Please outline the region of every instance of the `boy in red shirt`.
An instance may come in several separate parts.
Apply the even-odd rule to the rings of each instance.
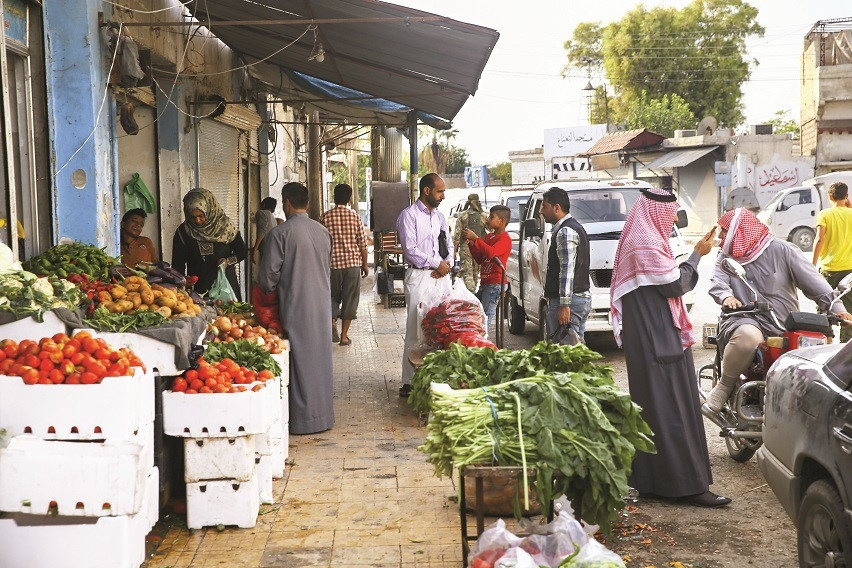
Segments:
[[[505,271],[512,244],[511,238],[506,232],[506,227],[510,219],[510,208],[502,205],[496,205],[490,209],[490,213],[485,226],[492,231],[481,238],[473,231],[466,228],[461,235],[467,240],[473,259],[481,265],[480,272],[480,286],[476,294],[483,306],[487,319],[489,330],[494,319],[498,302],[502,295],[502,289],[505,284]],[[493,259],[498,257],[504,268],[500,267]]]

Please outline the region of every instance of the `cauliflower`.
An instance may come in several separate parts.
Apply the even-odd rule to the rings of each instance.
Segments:
[[[48,297],[53,297],[54,293],[53,287],[49,281],[47,277],[36,278],[38,279],[32,284],[33,291],[43,294]]]

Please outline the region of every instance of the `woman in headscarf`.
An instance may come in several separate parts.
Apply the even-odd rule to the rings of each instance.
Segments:
[[[721,260],[728,256],[744,267],[747,279],[759,293],[757,300],[769,303],[779,322],[784,322],[790,312],[799,310],[797,287],[822,310],[828,310],[834,298],[833,290],[796,246],[791,243],[774,238],[767,227],[749,209],[737,208],[724,214],[718,221],[721,252],[711,280],[710,295],[725,308],[736,308],[755,300],[754,295],[743,282],[723,269]],[[732,393],[738,377],[746,371],[752,363],[755,351],[765,337],[779,335],[784,331],[778,327],[769,313],[749,313],[730,317],[721,322],[716,336],[723,353],[720,380],[710,393],[705,410],[718,413]],[[852,320],[852,315],[845,312],[842,304],[838,303],[832,309],[844,319]]]
[[[698,279],[697,268],[700,257],[712,250],[715,227],[699,241],[690,257],[678,267],[675,262],[669,240],[679,207],[674,195],[665,189],[644,190],[628,214],[616,253],[611,289],[611,314],[616,341],[624,348],[631,397],[642,409],[642,415],[653,431],[657,454],[637,452],[628,482],[643,496],[681,499],[697,506],[716,507],[726,505],[731,500],[708,491],[712,478],[694,367],[690,346],[695,342],[691,325],[682,296],[696,285]]]
[[[209,291],[217,278],[219,265],[226,264],[226,275],[238,300],[241,300],[235,265],[247,258],[247,248],[242,236],[227,216],[210,191],[203,188],[194,188],[183,199],[184,211],[186,219],[176,230],[173,241],[173,268],[190,275],[199,277],[194,289],[201,294]]]

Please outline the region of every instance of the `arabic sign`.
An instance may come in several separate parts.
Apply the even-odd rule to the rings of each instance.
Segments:
[[[590,125],[565,128],[544,129],[544,160],[555,157],[576,156],[586,151],[600,139],[606,132],[606,125]]]
[[[484,186],[488,184],[487,166],[473,166],[465,167],[464,175],[466,187],[477,187]]]
[[[28,46],[27,29],[27,21],[28,10],[26,5],[20,0],[5,0],[5,2],[0,2],[3,6],[4,12],[4,26],[5,30],[0,30],[0,33],[4,32],[7,40],[13,40],[23,46]]]

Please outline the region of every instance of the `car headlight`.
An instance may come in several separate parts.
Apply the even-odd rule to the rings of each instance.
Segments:
[[[809,347],[814,346],[823,345],[827,343],[825,337],[817,337],[803,336],[799,336],[797,348]]]

